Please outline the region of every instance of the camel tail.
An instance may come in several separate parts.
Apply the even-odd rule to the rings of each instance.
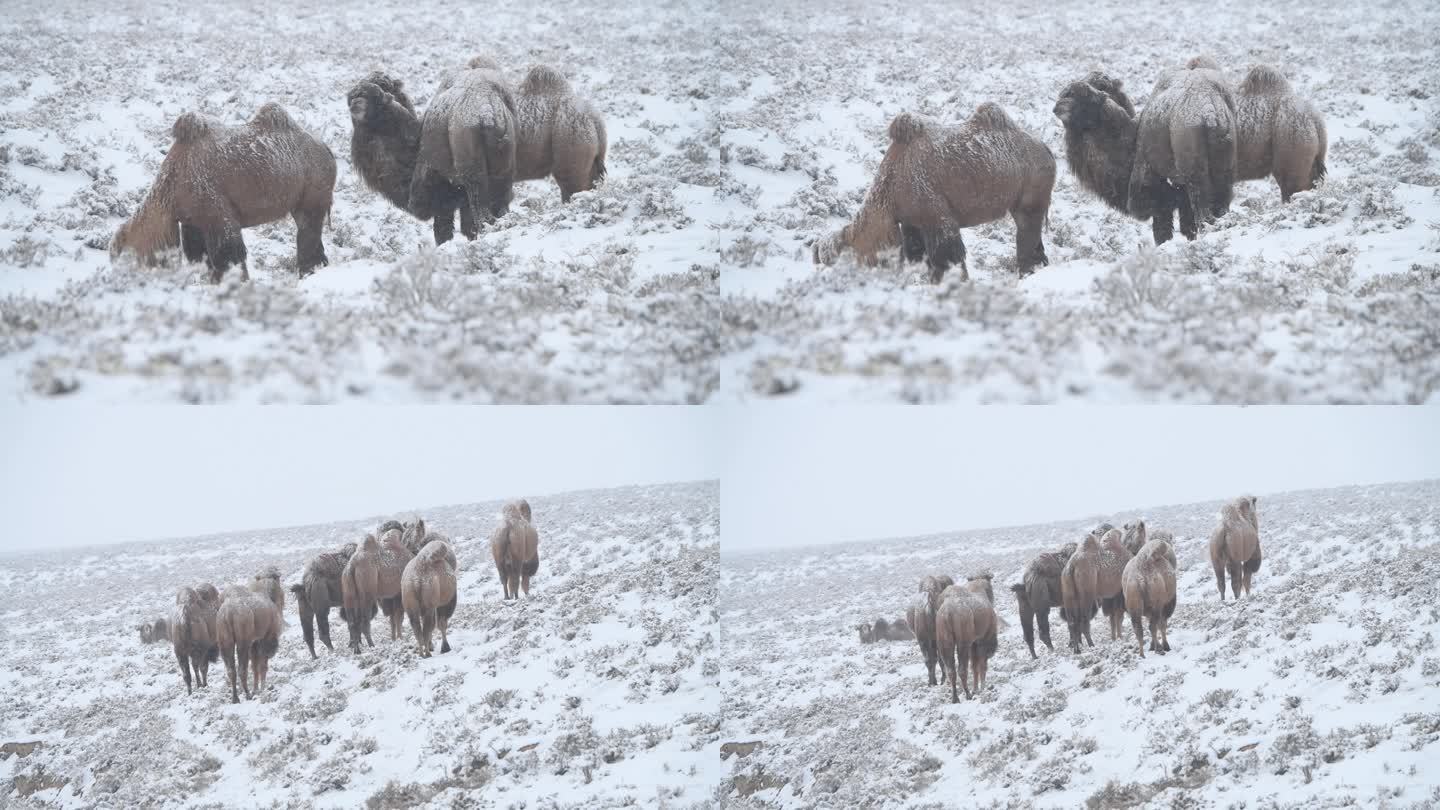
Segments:
[[[1310,179],[1312,186],[1317,186],[1323,182],[1327,175],[1327,168],[1325,162],[1325,156],[1323,150],[1315,159],[1312,165]]]
[[[1258,545],[1255,554],[1248,560],[1244,563],[1244,567],[1247,572],[1252,574],[1258,571],[1261,567],[1262,557]]]
[[[598,154],[594,160],[592,166],[591,179],[592,185],[597,185],[603,181],[608,173],[603,154]]]
[[[207,650],[206,657],[208,663],[214,663],[218,661],[219,657],[219,647],[216,645],[210,645]]]
[[[254,641],[254,649],[256,653],[264,657],[268,658],[274,655],[278,649],[278,637],[267,637]]]
[[[1211,198],[1212,213],[1218,217],[1228,211],[1233,198],[1233,186],[1235,181],[1236,161],[1236,142],[1232,128],[1223,124],[1218,126],[1207,126],[1206,131],[1208,170],[1211,183]]]

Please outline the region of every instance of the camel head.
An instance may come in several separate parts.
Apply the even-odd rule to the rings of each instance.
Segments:
[[[1104,106],[1109,97],[1105,92],[1086,81],[1078,81],[1070,84],[1062,92],[1053,109],[1055,116],[1067,127],[1074,127],[1081,130],[1093,128],[1099,124]]]

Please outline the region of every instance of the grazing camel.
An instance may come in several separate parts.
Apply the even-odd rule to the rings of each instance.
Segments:
[[[1221,525],[1212,533],[1209,546],[1210,556],[1222,602],[1225,598],[1225,575],[1228,570],[1234,597],[1239,599],[1242,589],[1248,597],[1252,575],[1259,570],[1262,558],[1258,532],[1257,498],[1250,496],[1243,496],[1221,508]]]
[[[949,586],[942,595],[942,604],[936,618],[936,633],[942,670],[948,672],[952,689],[952,703],[958,703],[957,676],[968,700],[973,696],[966,681],[967,670],[972,670],[976,694],[982,691],[988,668],[988,661],[998,647],[998,621],[993,605],[993,593],[990,573],[970,578],[964,586]]]

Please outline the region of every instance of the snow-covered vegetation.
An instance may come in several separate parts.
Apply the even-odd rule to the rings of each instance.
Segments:
[[[1249,598],[1221,603],[1207,555],[1207,538],[1218,522],[1219,502],[1158,507],[1061,523],[721,557],[724,778],[718,793],[732,807],[1305,807],[1422,808],[1440,804],[1440,777],[1430,765],[1440,750],[1440,481],[1259,495],[1258,514],[1264,560]],[[1052,611],[1053,653],[1037,643],[1037,660],[1024,647],[1012,585],[1033,555],[1079,539],[1101,520],[1116,523],[1138,517],[1176,536],[1179,602],[1170,624],[1171,653],[1139,658],[1128,620],[1124,639],[1111,641],[1102,615],[1091,628],[1095,644],[1076,656],[1065,651],[1066,627]],[[1004,622],[983,694],[952,706],[948,688],[928,687],[920,650],[914,643],[859,644],[858,622],[903,611],[925,573],[963,577],[986,569],[994,574],[996,610]]]
[[[356,657],[346,649],[344,624],[332,614],[333,653],[320,646],[313,661],[302,640],[293,595],[287,592],[286,622],[266,690],[257,700],[231,705],[223,665],[211,665],[209,686],[187,695],[168,643],[141,645],[138,626],[168,610],[177,588],[207,580],[223,587],[273,564],[294,584],[310,556],[372,532],[381,518],[170,541],[0,556],[0,807],[420,807],[693,806],[706,804],[718,779],[719,669],[717,654],[718,483],[707,482],[589,491],[529,498],[540,535],[540,566],[528,598],[505,604],[486,541],[501,509],[498,502],[417,510],[432,529],[452,537],[460,567],[458,605],[448,630],[453,651],[422,660],[407,624],[403,641],[390,641],[383,616],[371,628],[376,645]]]
[[[990,10],[942,1],[731,3],[718,38],[723,80],[712,90],[726,204],[718,232],[725,331],[721,386],[727,398],[777,397],[880,401],[1425,401],[1440,384],[1440,153],[1440,58],[1432,32],[1440,23],[1434,3],[1211,2],[1158,9],[1112,0],[1067,4],[1023,0]],[[1098,68],[1121,80],[1142,109],[1159,72],[1201,53],[1214,57],[1235,81],[1253,64],[1275,65],[1327,118],[1329,182],[1283,206],[1274,180],[1239,183],[1231,211],[1197,241],[1153,246],[1149,225],[1116,213],[1080,187],[1065,163],[1063,129],[1051,111],[1063,87]],[[1050,265],[1018,281],[1011,219],[964,230],[971,282],[953,270],[939,286],[928,284],[923,264],[897,265],[897,249],[877,268],[858,267],[851,257],[823,270],[812,266],[811,245],[855,215],[888,143],[885,127],[902,110],[957,123],[990,100],[1047,144],[1061,166],[1043,238]]]
[[[718,388],[718,263],[705,228],[719,165],[703,142],[708,91],[702,71],[709,58],[712,29],[702,12],[685,4],[618,6],[571,2],[507,6],[385,1],[361,6],[287,9],[221,2],[153,3],[126,0],[116,3],[7,3],[0,27],[0,308],[0,389],[10,398],[218,401],[501,401],[699,402]],[[436,250],[430,229],[363,186],[350,163],[346,91],[374,69],[399,77],[422,110],[443,74],[481,52],[494,57],[515,81],[534,63],[555,66],[605,115],[609,135],[608,182],[563,206],[553,180],[519,183],[510,213],[472,243],[462,237]],[[272,100],[327,144],[339,163],[334,208],[323,238],[330,266],[297,281],[294,224],[288,219],[244,231],[252,284],[208,284],[199,265],[150,270],[110,265],[106,250],[117,225],[135,211],[171,142],[170,127],[181,113],[194,110],[237,125]]]

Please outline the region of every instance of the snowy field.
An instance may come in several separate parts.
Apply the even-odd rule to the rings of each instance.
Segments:
[[[1430,2],[1221,2],[1151,7],[1113,0],[1066,4],[1021,0],[984,12],[967,5],[926,0],[757,3],[730,4],[720,33],[722,81],[712,90],[727,195],[718,232],[725,327],[721,385],[726,399],[776,397],[838,401],[1433,401],[1440,389],[1440,146],[1440,6]],[[1149,224],[1127,219],[1081,189],[1065,164],[1062,127],[1051,111],[1063,86],[1099,68],[1122,80],[1140,108],[1160,71],[1201,53],[1212,55],[1236,78],[1253,63],[1272,63],[1324,112],[1329,132],[1329,183],[1282,206],[1274,180],[1239,183],[1231,213],[1192,245],[1180,238],[1155,251]],[[811,263],[811,244],[855,215],[887,145],[886,125],[901,110],[958,123],[984,101],[995,101],[1056,154],[1059,172],[1044,241],[1051,265],[1017,282],[1011,219],[963,231],[973,283],[963,285],[954,269],[938,288],[925,281],[923,265],[896,266],[858,267],[849,259],[819,271]]]
[[[0,618],[0,807],[416,807],[703,806],[718,780],[719,670],[717,654],[718,483],[711,482],[590,491],[530,498],[540,536],[541,563],[528,600],[505,605],[485,540],[498,520],[499,502],[419,510],[431,528],[455,538],[460,572],[457,610],[450,624],[451,652],[420,660],[408,624],[404,641],[390,642],[383,616],[374,622],[374,644],[357,659],[344,649],[345,626],[332,614],[332,635],[341,651],[309,659],[291,595],[287,590],[286,621],[266,692],[257,700],[231,705],[222,663],[211,666],[209,687],[187,696],[168,644],[141,645],[137,625],[167,610],[177,587],[207,580],[223,587],[274,563],[292,584],[308,558],[373,530],[382,517],[341,523],[55,553],[0,557]],[[32,750],[8,744],[39,742]]]
[[[25,399],[60,396],[102,401],[478,401],[699,402],[718,389],[718,264],[710,230],[719,173],[717,149],[705,145],[708,87],[702,75],[713,30],[699,4],[605,5],[577,2],[481,6],[408,0],[307,8],[213,2],[73,2],[64,6],[25,1],[4,3],[0,53],[0,398]],[[482,52],[492,55],[516,80],[534,63],[555,66],[604,113],[609,133],[608,183],[563,205],[553,180],[519,183],[511,212],[472,244],[462,237],[436,251],[429,225],[404,214],[361,185],[350,163],[346,91],[374,69],[400,77],[422,110],[444,72]],[[252,285],[208,285],[196,265],[159,272],[110,267],[106,249],[117,225],[137,208],[171,142],[170,127],[181,112],[198,111],[237,125],[272,100],[329,145],[339,164],[335,203],[323,240],[331,264],[303,282],[296,280],[294,227],[289,219],[245,231]]]
[[[1248,600],[1219,602],[1205,549],[1220,503],[1151,508],[1063,523],[721,558],[724,794],[732,807],[1143,807],[1425,808],[1440,805],[1440,655],[1435,638],[1440,628],[1440,481],[1258,495],[1263,562]],[[1170,624],[1171,653],[1138,658],[1132,636],[1111,642],[1103,615],[1092,628],[1095,645],[1076,657],[1039,648],[1034,661],[1024,646],[1012,585],[1035,553],[1077,540],[1102,519],[1117,523],[1143,516],[1152,529],[1170,529],[1177,538],[1179,604]],[[952,706],[947,689],[927,687],[922,656],[914,643],[859,644],[856,623],[902,612],[924,573],[963,575],[986,569],[993,571],[998,614],[1005,622],[981,697]],[[1067,630],[1052,612],[1052,637],[1063,650]]]

